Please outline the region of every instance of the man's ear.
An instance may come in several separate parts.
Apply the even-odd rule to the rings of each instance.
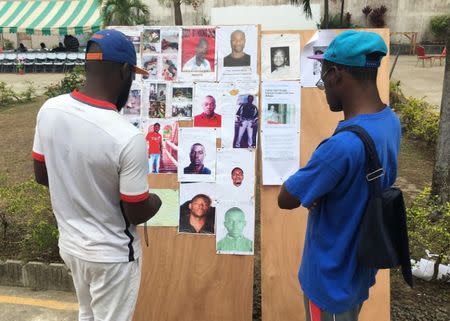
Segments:
[[[192,204],[191,206],[192,203],[190,202],[188,206],[189,210],[193,209],[192,208]]]

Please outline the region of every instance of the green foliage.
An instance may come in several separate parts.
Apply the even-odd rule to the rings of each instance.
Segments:
[[[116,25],[129,26],[140,25],[144,25],[149,23],[150,11],[147,5],[140,0],[103,0],[101,4],[101,15],[105,26]]]
[[[431,190],[428,186],[422,192],[414,201],[411,207],[407,208],[407,218],[408,230],[410,241],[411,250],[413,257],[418,258],[422,257],[425,250],[429,250],[430,252],[439,256],[438,262],[450,256],[450,202],[442,204],[436,196],[431,195]]]
[[[4,39],[4,44],[3,49],[6,50],[13,50],[14,48],[14,43],[11,41],[7,39]]]
[[[85,78],[85,72],[83,67],[77,66],[72,70],[68,73],[65,76],[59,83],[48,86],[46,89],[45,95],[49,98],[69,93],[76,89],[78,89],[84,84]]]
[[[355,28],[359,27],[351,23],[351,15],[348,11],[343,17],[343,20],[341,24],[340,18],[340,14],[337,14],[330,17],[328,22],[328,26],[326,28],[325,23],[323,18],[322,17],[321,22],[318,26],[319,29],[344,29]]]
[[[390,92],[389,94],[391,107],[396,111],[400,118],[403,130],[406,135],[412,138],[420,140],[433,147],[436,145],[439,131],[439,115],[436,108],[423,100],[411,97],[407,98],[403,95],[400,86],[400,81],[394,82],[390,81]]]
[[[439,129],[439,114],[434,110],[430,104],[421,99],[410,97],[405,101],[395,105],[395,109],[399,115],[403,129],[407,135],[413,138],[421,140],[432,146],[436,145]]]
[[[4,242],[9,239],[21,240],[17,244],[18,257],[27,260],[41,260],[48,261],[53,260],[58,257],[58,233],[55,219],[52,212],[49,194],[47,188],[36,183],[34,179],[30,179],[22,183],[12,186],[4,186],[0,187],[0,216],[3,229],[2,238]]]
[[[440,41],[444,42],[446,33],[447,27],[450,22],[450,15],[438,15],[440,16],[435,16],[431,18],[430,23],[430,28],[434,36]]]
[[[13,104],[29,102],[33,100],[36,96],[36,91],[32,82],[26,80],[27,86],[25,91],[17,93],[9,86],[4,82],[0,80],[0,107],[9,106]]]

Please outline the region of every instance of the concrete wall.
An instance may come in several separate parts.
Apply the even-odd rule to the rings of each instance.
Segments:
[[[392,1],[384,0],[344,0],[345,10],[343,11],[352,13],[352,19],[353,23],[365,27],[364,16],[361,9],[367,5],[374,7],[379,7],[382,3],[388,8],[387,17],[387,27],[394,31],[414,31],[419,33],[418,36],[419,42],[423,39],[430,39],[431,35],[429,31],[429,21],[432,16],[448,13],[450,13],[450,0],[430,0],[426,1],[412,0],[396,0]],[[202,24],[202,18],[210,19],[211,7],[217,7],[234,6],[238,5],[243,6],[289,4],[289,0],[248,0],[244,1],[230,0],[205,0],[196,12],[192,7],[182,5],[183,21],[183,25],[197,25]],[[166,25],[174,25],[173,7],[162,7],[157,0],[144,0],[145,3],[149,5],[151,12],[151,19],[153,24]],[[335,1],[329,0],[330,12],[331,15],[339,13],[340,9],[341,1]],[[323,4],[324,0],[310,0],[314,4],[320,4],[323,12]],[[393,42],[406,42],[407,39],[394,38]],[[300,6],[298,10],[302,10]],[[249,15],[253,14],[249,11]]]

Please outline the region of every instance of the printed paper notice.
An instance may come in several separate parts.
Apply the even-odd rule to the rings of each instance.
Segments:
[[[283,82],[264,82],[262,88],[262,122],[261,129],[263,185],[280,185],[293,173],[298,169],[300,157],[300,83],[297,81]]]

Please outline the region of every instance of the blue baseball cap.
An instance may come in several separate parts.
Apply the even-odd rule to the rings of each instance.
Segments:
[[[348,30],[338,35],[329,45],[324,54],[309,56],[307,57],[311,59],[324,60],[343,65],[355,67],[360,67],[377,68],[380,66],[381,58],[387,54],[387,47],[381,36],[376,33],[363,31]]]
[[[110,61],[120,63],[126,63],[134,67],[134,72],[138,74],[149,75],[147,70],[137,67],[137,63],[136,52],[133,44],[122,32],[112,29],[104,29],[95,33],[88,42],[87,49],[92,42],[99,44],[102,53],[86,53],[86,60],[95,61]]]

